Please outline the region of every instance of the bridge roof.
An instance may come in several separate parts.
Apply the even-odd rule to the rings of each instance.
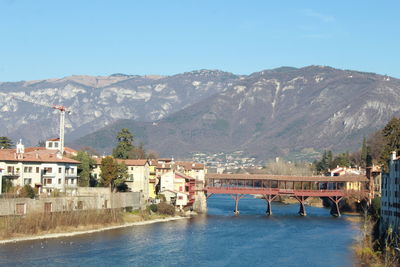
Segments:
[[[366,176],[360,175],[354,175],[332,176],[296,176],[280,175],[258,174],[218,174],[208,173],[206,175],[206,179],[211,179],[234,180],[275,180],[279,181],[314,182],[367,182],[369,181]]]

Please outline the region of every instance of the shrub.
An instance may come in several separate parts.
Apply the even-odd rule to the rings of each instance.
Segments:
[[[32,200],[35,196],[35,192],[33,188],[29,185],[23,185],[25,186],[21,189],[20,194],[21,197],[32,198]]]
[[[165,195],[161,194],[158,194],[156,197],[156,199],[160,199],[161,202],[166,202],[166,198]]]
[[[160,214],[171,215],[175,215],[175,207],[172,205],[162,202],[157,205],[157,209]]]
[[[149,207],[149,209],[153,212],[157,212],[158,210],[158,208],[156,204],[151,204]]]

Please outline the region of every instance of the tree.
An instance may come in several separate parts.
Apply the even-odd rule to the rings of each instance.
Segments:
[[[390,158],[391,152],[394,151],[399,152],[400,148],[400,119],[396,118],[392,118],[384,128],[383,128],[381,133],[384,140],[384,145],[379,157],[379,162],[387,167],[387,163]]]
[[[0,149],[8,149],[12,148],[13,144],[12,140],[5,136],[1,136],[0,139]]]
[[[93,182],[89,180],[91,180],[91,172],[93,169],[95,164],[95,160],[85,151],[78,151],[77,155],[72,158],[81,162],[78,166],[79,186],[86,187],[90,186],[92,184],[93,186]]]
[[[334,167],[339,166],[350,166],[350,161],[349,154],[347,151],[346,153],[342,153],[336,156],[335,157],[332,163]]]
[[[110,187],[112,192],[123,190],[127,189],[125,182],[128,177],[127,166],[123,163],[118,163],[113,157],[109,156],[102,159],[101,166],[101,184],[106,187]]]
[[[133,136],[127,128],[123,128],[117,135],[117,141],[118,141],[117,145],[113,150],[113,156],[114,158],[123,159],[128,159],[129,157],[129,152],[132,150],[134,137]]]
[[[315,164],[316,171],[319,173],[326,173],[331,166],[332,164],[332,158],[333,156],[331,151],[329,151],[325,150],[320,161],[317,161],[313,164]]]
[[[46,146],[46,142],[43,140],[39,140],[37,146],[40,147],[45,147]]]
[[[362,144],[360,158],[361,156],[361,162],[363,167],[366,167],[367,151],[368,153],[367,148],[367,142],[365,137],[363,138],[363,142]]]
[[[113,186],[114,182],[118,175],[117,163],[112,156],[108,156],[104,158],[103,158],[101,162],[101,175],[100,173],[101,179],[101,184],[105,187],[111,187],[111,190],[113,190]]]
[[[125,182],[128,178],[128,168],[124,162],[117,164],[117,178],[115,181],[115,187],[116,191],[122,192],[126,192],[128,189],[128,187]]]
[[[128,153],[128,158],[131,159],[146,159],[147,157],[146,152],[144,148],[144,144],[142,143],[140,143],[140,145],[136,147],[137,146],[133,146],[131,150]]]

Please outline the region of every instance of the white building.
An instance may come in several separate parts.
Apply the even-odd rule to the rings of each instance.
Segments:
[[[35,188],[37,188],[39,193],[50,193],[56,190],[63,192],[68,192],[72,194],[76,193],[77,183],[78,185],[77,168],[79,162],[61,155],[57,150],[47,149],[43,147],[31,147],[25,149],[21,142],[19,142],[16,149],[0,149],[0,169],[3,169],[2,177],[11,181],[14,186],[19,186],[30,185]]]
[[[395,152],[393,152],[391,159],[389,163],[389,172],[382,174],[381,216],[381,232],[385,232],[388,227],[392,228],[394,232],[400,234],[399,228],[400,226],[400,157],[397,157]]]

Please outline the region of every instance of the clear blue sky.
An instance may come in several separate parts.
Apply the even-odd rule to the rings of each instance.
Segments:
[[[381,73],[400,78],[400,1],[296,1],[231,1],[206,0],[122,1],[56,0],[46,1],[0,0],[0,81],[14,81],[62,77],[74,74],[105,75],[116,73],[137,74],[156,74],[169,75],[197,69],[219,69],[239,74],[248,74],[256,71],[283,66],[327,65],[339,68]]]

